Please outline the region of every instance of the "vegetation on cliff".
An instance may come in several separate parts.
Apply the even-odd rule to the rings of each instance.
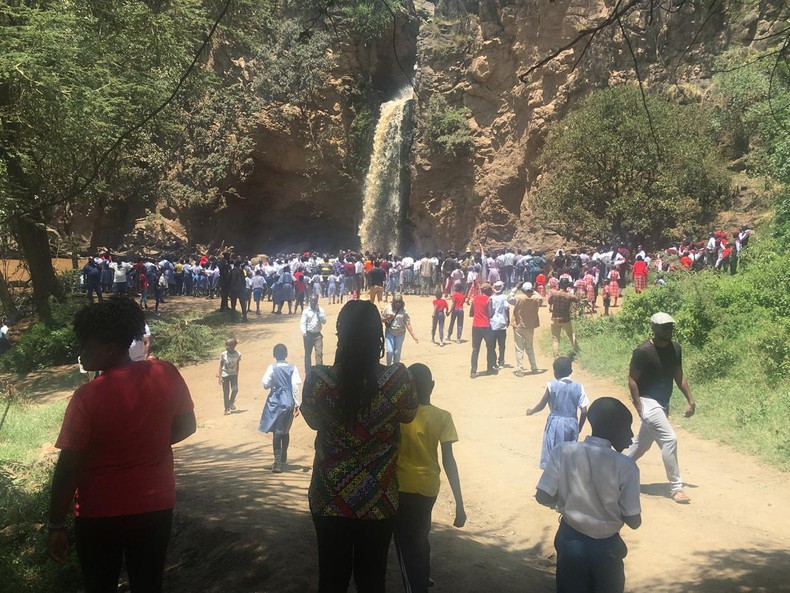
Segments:
[[[648,94],[644,103],[637,86],[624,85],[594,92],[566,116],[551,127],[541,159],[547,173],[536,195],[536,203],[558,227],[562,235],[582,242],[619,240],[631,245],[639,243],[655,244],[697,235],[706,231],[705,226],[731,199],[729,175],[721,157],[710,111],[698,105],[677,105],[656,94]]]

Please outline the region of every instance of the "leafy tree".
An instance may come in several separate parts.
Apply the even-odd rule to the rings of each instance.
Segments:
[[[718,151],[708,112],[697,106],[677,106],[654,94],[648,94],[644,105],[639,89],[631,86],[619,86],[594,93],[580,102],[576,108],[551,128],[541,159],[545,177],[536,192],[535,203],[552,219],[559,221],[558,230],[564,235],[581,241],[607,240],[613,236],[631,244],[679,238],[696,232],[729,200],[731,193],[729,177]]]
[[[433,150],[453,157],[470,153],[474,147],[472,131],[469,126],[468,119],[472,114],[466,107],[456,108],[450,107],[445,97],[439,93],[434,93],[428,101],[426,116],[425,138],[427,143]]]
[[[67,3],[13,3],[0,6],[0,220],[9,222],[31,270],[36,308],[46,318],[50,317],[48,296],[60,294],[52,266],[46,227],[55,212],[51,205],[58,204],[67,226],[74,211],[99,216],[109,202],[153,194],[175,141],[199,116],[188,118],[205,105],[230,104],[240,108],[240,104],[206,95],[217,88],[218,77],[208,59],[186,83],[173,103],[155,119],[133,133],[114,152],[106,153],[115,141],[167,100],[193,58],[220,6],[210,2],[204,6],[191,0],[172,0],[166,3],[105,0],[77,0]],[[225,48],[232,52],[252,43],[269,23],[269,3],[252,0],[233,1],[223,33]],[[236,158],[235,147],[230,147],[233,128],[219,141],[209,124],[192,152],[210,161],[218,148],[222,158]],[[244,23],[246,35],[233,36],[237,23]],[[211,166],[200,167],[194,160],[187,167],[215,172]]]

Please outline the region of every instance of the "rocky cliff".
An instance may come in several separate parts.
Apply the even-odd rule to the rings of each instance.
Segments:
[[[578,37],[581,32],[605,20],[622,1],[605,0],[414,0],[373,43],[356,40],[342,22],[333,19],[332,70],[310,106],[301,107],[274,101],[262,111],[255,134],[254,169],[237,191],[212,217],[192,222],[203,242],[227,242],[250,252],[299,249],[330,250],[356,246],[364,179],[378,106],[405,85],[413,85],[415,102],[407,197],[404,207],[404,248],[419,250],[475,245],[479,241],[550,248],[564,241],[531,205],[531,197],[542,180],[538,160],[550,124],[560,119],[575,102],[597,88],[636,81],[637,68],[646,86],[659,89],[681,101],[696,101],[706,93],[715,57],[731,45],[764,45],[770,29],[771,4],[755,2],[753,10],[700,0],[669,0],[653,3],[642,2],[622,20],[622,30],[616,22],[596,33],[590,45],[586,37],[528,76],[522,76],[530,66]],[[449,105],[467,108],[474,147],[469,154],[449,156],[433,149],[425,133],[427,102],[434,93],[443,94]]]

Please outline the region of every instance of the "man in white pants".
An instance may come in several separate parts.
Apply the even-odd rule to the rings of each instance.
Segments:
[[[633,403],[642,422],[639,434],[625,454],[634,460],[639,459],[656,441],[660,447],[665,468],[671,487],[670,495],[675,502],[683,504],[691,502],[684,491],[677,457],[677,437],[668,420],[669,404],[674,381],[689,403],[683,415],[690,418],[695,412],[696,404],[682,369],[682,352],[678,342],[671,340],[675,321],[668,313],[658,312],[650,318],[653,338],[647,340],[633,351],[630,366],[628,382]]]

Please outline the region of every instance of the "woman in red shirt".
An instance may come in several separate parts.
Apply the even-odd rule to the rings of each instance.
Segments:
[[[446,299],[442,298],[443,294],[442,290],[437,290],[435,293],[435,298],[432,304],[433,308],[432,323],[432,329],[431,333],[432,343],[435,343],[435,334],[438,325],[440,340],[439,344],[442,348],[445,344],[444,339],[444,323],[445,319],[450,313]]]
[[[634,263],[632,272],[635,292],[638,294],[647,288],[648,268],[641,255],[637,255],[635,263]]]
[[[132,299],[115,297],[83,308],[75,314],[74,325],[82,366],[89,371],[103,371],[102,375],[77,389],[69,402],[56,446],[61,450],[53,475],[48,525],[48,546],[51,557],[62,564],[67,558],[69,544],[66,529],[66,515],[72,499],[76,499],[75,512],[76,547],[87,593],[100,593],[117,590],[121,563],[125,560],[131,593],[159,593],[162,589],[162,579],[175,499],[175,482],[172,445],[195,433],[196,423],[190,393],[182,377],[172,364],[160,360],[131,361],[128,352],[131,341],[142,337],[146,318],[140,308]]]

